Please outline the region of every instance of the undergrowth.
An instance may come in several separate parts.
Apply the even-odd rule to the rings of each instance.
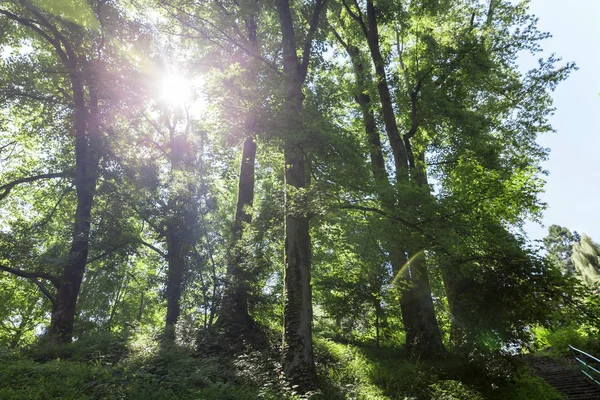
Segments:
[[[108,335],[77,341],[69,345],[54,345],[43,342],[19,352],[0,351],[0,399],[12,400],[23,399],[127,399],[138,400],[167,399],[232,400],[239,399],[294,400],[298,399],[331,400],[353,399],[358,400],[441,400],[526,399],[555,400],[562,398],[540,379],[533,376],[524,368],[504,357],[488,357],[484,360],[467,362],[455,355],[436,361],[408,360],[396,349],[378,349],[338,343],[324,339],[315,340],[315,356],[318,372],[320,390],[302,397],[285,380],[280,372],[277,348],[257,350],[249,348],[236,354],[202,354],[181,346],[163,344],[148,337],[137,337],[127,341]]]

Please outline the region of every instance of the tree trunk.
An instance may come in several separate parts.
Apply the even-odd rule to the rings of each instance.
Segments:
[[[309,222],[306,192],[309,184],[305,162],[306,155],[302,147],[302,140],[304,132],[302,117],[303,94],[302,89],[306,76],[313,36],[317,29],[320,18],[327,5],[327,0],[316,0],[310,25],[304,42],[302,60],[299,59],[292,14],[288,0],[276,0],[282,35],[283,61],[284,70],[285,100],[283,111],[285,176],[286,195],[285,238],[285,265],[284,288],[285,294],[282,366],[286,377],[302,391],[307,391],[316,387],[316,373],[313,356],[312,329],[312,301]]]
[[[285,273],[284,283],[285,289],[283,352],[283,365],[286,376],[293,382],[308,390],[313,386],[316,374],[314,365],[312,343],[312,292],[311,288],[309,219],[307,215],[306,204],[301,194],[292,194],[294,190],[288,191],[286,204]],[[286,184],[300,190],[305,188],[305,162],[303,153],[296,147],[285,151],[286,173]],[[301,208],[292,210],[291,206]]]
[[[437,322],[432,300],[428,272],[423,253],[423,257],[417,256],[409,267],[411,272],[409,289],[404,292],[401,302],[405,327],[407,331],[406,351],[411,354],[415,354],[431,356],[444,354],[445,350],[441,340],[441,336]],[[412,150],[409,152],[399,133],[385,71],[385,65],[380,50],[376,11],[373,1],[367,0],[367,40],[375,68],[377,83],[386,129],[394,158],[398,183],[405,181],[410,177],[408,171],[410,166],[417,173],[411,176],[418,181],[420,177],[413,165],[409,165],[409,160],[414,160]],[[408,253],[410,257],[416,256],[422,249],[414,249]],[[408,137],[405,142],[410,143]],[[419,181],[416,185],[422,185]]]
[[[448,309],[450,316],[450,342],[451,346],[458,347],[464,344],[464,333],[458,321],[459,317],[459,311],[462,305],[460,301],[460,291],[463,285],[463,281],[458,277],[454,271],[449,271],[449,267],[443,268],[443,275],[442,275],[444,287],[448,303]]]
[[[375,305],[374,303],[375,309],[376,319],[375,323],[376,333],[376,348],[380,348],[380,319],[381,307],[381,303],[380,299],[375,299]]]
[[[64,343],[72,340],[73,328],[76,310],[76,305],[86,265],[89,247],[90,217],[94,199],[99,170],[100,150],[99,126],[95,82],[88,82],[90,94],[90,106],[89,115],[85,105],[83,74],[79,71],[71,71],[71,81],[73,93],[75,125],[75,156],[76,162],[75,181],[77,200],[72,243],[59,285],[56,300],[53,306],[49,334],[58,342]]]
[[[227,280],[218,321],[218,326],[223,328],[231,335],[248,332],[253,328],[254,322],[248,312],[248,278],[244,270],[243,264],[247,256],[240,245],[245,225],[251,222],[251,215],[247,210],[252,207],[254,195],[254,174],[256,150],[256,144],[250,135],[244,142],[240,167],[237,203],[232,235],[232,242],[228,257]]]
[[[285,301],[284,305],[283,360],[283,368],[286,375],[293,383],[299,385],[304,391],[314,388],[316,377],[313,355],[312,340],[312,302],[309,222],[306,197],[307,182],[306,175],[305,155],[301,148],[298,139],[302,133],[302,124],[301,115],[302,99],[301,86],[296,82],[288,82],[287,110],[288,118],[287,133],[292,139],[288,138],[284,148],[286,196],[285,241],[285,270],[284,283]]]
[[[187,249],[188,223],[185,219],[185,209],[188,205],[189,198],[178,193],[176,188],[171,188],[169,195],[168,206],[169,217],[166,226],[167,258],[168,267],[167,276],[167,312],[165,322],[165,339],[170,340],[175,340],[175,328],[181,311],[180,302],[182,294],[182,288],[186,265],[185,255]],[[176,135],[172,125],[169,132],[170,138],[169,142],[170,152],[171,174],[175,175],[184,169],[185,157],[189,144],[186,135]]]
[[[424,251],[412,252],[413,255],[407,268],[410,275],[409,286],[402,294],[401,305],[406,333],[406,337],[405,350],[408,354],[425,357],[436,357],[447,353],[442,342],[441,335],[437,321],[431,292],[429,279]]]
[[[140,294],[140,302],[136,319],[138,323],[141,323],[145,306],[145,294],[143,290]]]
[[[180,302],[182,291],[183,276],[185,269],[185,261],[183,255],[183,245],[179,227],[170,222],[167,227],[167,259],[168,263],[167,282],[167,309],[165,331],[165,337],[171,340],[175,338],[175,327],[180,314]]]
[[[394,111],[393,105],[385,71],[385,62],[381,54],[377,22],[376,11],[372,0],[367,0],[367,26],[366,37],[374,66],[375,70],[378,93],[379,93],[383,116],[387,134],[394,157],[396,172],[396,178],[398,182],[402,182],[406,180],[407,176],[408,158],[404,144],[400,135]]]

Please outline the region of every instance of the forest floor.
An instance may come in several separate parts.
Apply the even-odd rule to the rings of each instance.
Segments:
[[[209,400],[266,399],[299,399],[304,398],[334,400],[348,399],[377,400],[407,399],[414,400],[505,400],[559,400],[563,397],[540,378],[535,376],[519,358],[495,356],[467,362],[453,355],[438,361],[407,360],[398,349],[386,348],[379,349],[363,346],[337,343],[326,339],[316,339],[315,352],[320,390],[307,396],[300,396],[288,385],[280,374],[276,349],[242,351],[235,355],[193,351],[182,346],[160,346],[149,338],[139,338],[135,341],[126,343],[109,336],[97,336],[65,346],[41,344],[19,351],[0,350],[0,400],[39,399],[144,399],[205,399]]]

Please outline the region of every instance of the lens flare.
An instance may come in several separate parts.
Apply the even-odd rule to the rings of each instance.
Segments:
[[[164,78],[161,82],[161,99],[166,102],[173,105],[185,105],[188,100],[190,100],[192,92],[192,87],[191,82],[180,76],[172,75]]]

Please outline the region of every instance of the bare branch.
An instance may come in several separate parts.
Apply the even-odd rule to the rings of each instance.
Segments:
[[[6,148],[12,145],[18,143],[15,141],[11,141],[13,142],[10,142],[4,145],[0,146],[0,152]]]

